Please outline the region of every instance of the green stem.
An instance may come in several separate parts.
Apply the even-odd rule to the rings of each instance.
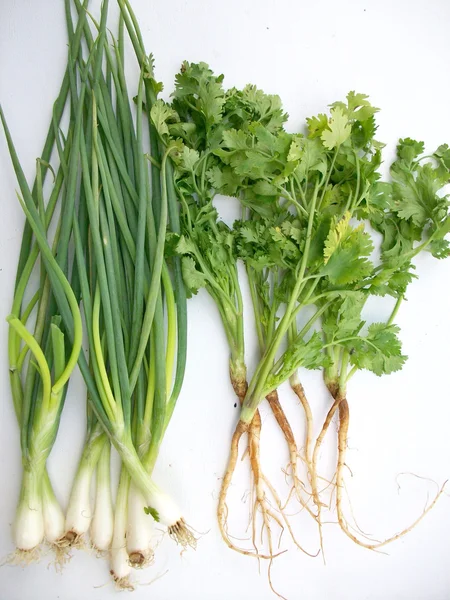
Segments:
[[[340,394],[344,397],[346,396],[346,387],[348,376],[349,352],[345,349],[342,354],[340,371],[339,380],[339,390]]]
[[[97,283],[94,298],[92,318],[93,345],[92,350],[95,355],[100,379],[97,383],[98,387],[102,389],[106,400],[104,407],[110,421],[116,422],[119,419],[123,419],[122,415],[119,408],[116,403],[113,392],[111,388],[103,356],[100,331],[100,291]]]
[[[290,328],[292,328],[291,334],[288,340],[288,348],[278,360],[275,364],[272,370],[272,373],[276,373],[282,366],[287,352],[290,347],[294,344],[298,343],[308,332],[314,324],[329,307],[331,303],[326,303],[323,307],[319,308],[303,327],[301,331],[297,334],[295,321],[290,324]]]
[[[256,289],[255,274],[253,269],[246,263],[246,269],[249,285],[251,297],[253,308],[254,318],[254,322],[257,334],[258,341],[261,355],[263,354],[265,349],[265,345],[263,331],[262,321],[261,317],[260,304],[258,298]]]
[[[181,391],[185,373],[187,354],[187,303],[186,292],[182,275],[181,262],[181,257],[173,257],[173,270],[174,292],[176,305],[177,331],[177,350],[175,380],[172,388],[172,392],[167,406],[165,427],[167,427],[169,421],[172,415],[179,395]],[[181,232],[179,212],[179,205],[176,194],[173,170],[171,163],[167,164],[167,172],[168,182],[167,186],[168,192],[168,207],[170,228],[173,233],[180,234]]]
[[[165,368],[166,372],[166,392],[168,398],[171,391],[175,359],[175,355],[177,342],[176,313],[175,299],[169,274],[166,266],[164,264],[162,272],[162,278],[165,294],[165,301],[167,312],[167,333],[166,356]]]
[[[43,352],[39,345],[31,334],[17,317],[11,315],[6,318],[8,322],[14,329],[28,347],[36,359],[40,372],[42,383],[42,393],[45,405],[48,411],[48,405],[52,391],[51,376],[49,368]],[[28,428],[28,422],[24,425]]]
[[[395,305],[389,318],[386,325],[391,326],[394,321],[398,312],[403,301],[404,297],[402,294],[397,300]]]
[[[134,389],[148,342],[158,299],[164,258],[164,250],[168,215],[167,194],[166,164],[171,148],[168,148],[163,157],[161,171],[162,201],[159,229],[152,272],[152,277],[147,298],[145,311],[136,356],[130,376],[130,393]]]
[[[299,292],[304,280],[304,276],[306,269],[311,241],[315,210],[319,186],[316,184],[311,203],[304,252],[298,276],[290,300],[283,317],[275,332],[272,342],[266,351],[261,362],[261,367],[252,379],[241,412],[241,419],[243,422],[250,423],[259,404],[265,396],[262,395],[265,387],[267,378],[272,368],[275,357],[282,340],[287,332],[296,303],[298,299]]]
[[[339,150],[340,146],[337,146],[334,154],[330,168],[327,173],[327,176],[324,185],[323,184],[323,189],[320,200],[317,204],[317,210],[320,210],[323,201],[327,188],[335,163]]]

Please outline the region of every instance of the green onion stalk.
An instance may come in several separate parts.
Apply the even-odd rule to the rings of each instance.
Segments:
[[[114,522],[113,535],[110,548],[110,573],[118,590],[133,590],[134,587],[130,579],[130,574],[131,568],[126,543],[127,532],[128,526],[127,522],[128,506],[128,498],[130,486],[130,477],[126,468],[122,465],[116,499],[114,515]]]
[[[113,537],[114,529],[114,514],[111,490],[111,445],[108,439],[103,446],[96,468],[96,484],[94,512],[90,526],[90,540],[93,548],[101,555],[106,554],[110,549]]]
[[[207,167],[208,151],[197,157],[197,168],[187,173],[182,162],[183,156],[178,143],[165,132],[158,130],[159,140],[163,150],[163,156],[170,156],[172,163],[167,165],[170,178],[168,182],[169,194],[173,195],[173,201],[181,204],[182,208],[181,227],[173,231],[175,244],[174,259],[180,261],[184,279],[191,293],[197,293],[199,287],[205,287],[218,309],[230,352],[229,371],[231,383],[240,404],[244,399],[247,387],[247,373],[245,360],[243,302],[238,276],[237,263],[232,247],[231,232],[224,223],[219,221],[213,205],[210,187],[203,174]],[[251,551],[244,550],[235,545],[226,531],[226,517],[220,521],[222,533],[227,544],[232,548],[246,555],[253,555]],[[250,444],[252,465],[261,424],[258,413],[251,436],[255,440],[255,444]],[[157,116],[164,103],[153,101],[149,112],[153,126],[158,127]],[[195,191],[184,189],[186,175],[194,186]],[[212,245],[217,251],[219,256],[214,256],[211,250]],[[195,281],[189,280],[192,271]]]
[[[123,71],[123,31],[125,26],[133,44],[141,71],[141,78],[137,99],[137,122],[136,135],[130,136],[140,200],[137,206],[136,222],[140,224],[134,237],[137,246],[129,245],[135,266],[135,294],[133,300],[133,312],[142,311],[142,297],[147,298],[142,327],[144,334],[137,345],[130,345],[129,356],[130,365],[135,361],[131,374],[132,381],[136,381],[136,398],[133,417],[135,446],[149,477],[153,471],[163,437],[172,416],[181,388],[185,370],[187,333],[186,295],[182,278],[180,259],[172,256],[170,260],[163,259],[167,227],[176,236],[180,231],[179,208],[174,188],[170,158],[172,148],[164,149],[158,140],[153,124],[148,120],[151,151],[146,157],[139,150],[142,144],[142,117],[144,105],[147,113],[156,101],[159,87],[154,78],[152,59],[147,58],[136,18],[129,4],[120,2],[121,16],[116,54],[120,81],[125,98],[127,93]],[[136,485],[132,482],[129,493],[128,530],[126,541],[131,565],[136,568],[145,567],[152,560],[151,533],[148,520],[142,510],[145,500]],[[182,526],[170,533],[186,544],[195,545],[195,540],[187,528]],[[142,377],[137,377],[136,366],[143,363],[145,372]],[[129,111],[125,111],[124,118],[129,118]],[[123,131],[128,132],[131,128],[124,126]],[[165,329],[164,316],[168,325]]]
[[[37,188],[37,204],[27,184],[8,129],[4,115],[0,108],[0,115],[21,193],[18,197],[32,230],[42,263],[41,282],[34,336],[26,326],[27,315],[22,313],[23,288],[28,282],[27,265],[32,266],[37,257],[36,252],[32,250],[19,278],[11,314],[8,318],[10,329],[9,344],[10,370],[14,404],[21,431],[21,442],[23,471],[21,491],[14,527],[14,536],[18,552],[33,554],[43,540],[46,530],[51,541],[55,541],[59,534],[52,524],[45,524],[44,515],[60,520],[60,514],[56,507],[56,501],[46,470],[46,462],[55,441],[66,391],[66,385],[75,366],[81,349],[82,331],[82,322],[77,300],[72,289],[47,240],[46,215],[39,182]],[[71,330],[71,344],[66,343],[66,336],[61,327],[61,318],[56,314],[46,314],[48,295],[47,276],[52,284],[57,284],[60,294],[60,302],[65,308]],[[24,362],[26,353],[31,354],[24,387],[17,365]],[[64,231],[62,225],[57,232],[54,243],[55,249],[62,248]],[[32,368],[37,371],[38,377],[31,377]],[[43,490],[45,490],[45,511],[43,503]],[[69,209],[64,205],[62,214]]]
[[[184,288],[174,265],[164,259],[166,228],[176,228],[177,211],[167,185],[167,155],[154,159],[155,147],[148,154],[159,164],[156,180],[150,171],[143,146],[142,109],[147,74],[142,70],[138,92],[136,127],[134,127],[123,71],[123,22],[112,51],[104,42],[107,3],[104,3],[96,40],[86,27],[84,33],[90,53],[88,61],[78,60],[79,75],[86,86],[85,122],[80,135],[80,149],[83,199],[74,223],[75,250],[90,353],[90,378],[86,376],[89,400],[94,412],[121,456],[123,468],[131,478],[132,485],[127,484],[127,493],[139,495],[144,499],[138,512],[132,511],[128,517],[148,523],[152,517],[168,527],[170,535],[184,545],[195,545],[195,541],[175,503],[152,482],[151,475],[163,436],[173,412],[183,381],[186,350],[186,314]],[[112,566],[125,554],[118,549],[133,543],[133,536],[124,533],[123,523],[128,504],[135,505],[121,500],[116,506],[111,551]],[[82,244],[80,209],[85,205],[89,231],[89,244]],[[129,585],[125,564],[113,575],[120,588]],[[129,547],[136,566],[143,561],[134,559],[139,550],[145,556],[149,551],[147,546],[143,548]],[[111,86],[107,82],[100,67],[102,58],[106,59]],[[120,498],[125,495],[126,475],[121,478]],[[168,318],[167,341],[164,327],[164,311]],[[105,486],[109,485],[108,477],[104,477]],[[130,525],[130,531],[140,529]]]
[[[91,536],[92,545],[99,550],[103,549],[105,539],[112,537],[112,519],[103,521],[104,530],[99,540],[97,523],[101,515],[110,515],[111,509],[107,499],[111,494],[107,478],[97,473],[96,500],[94,511],[91,505],[91,485],[94,473],[101,456],[108,452],[106,435],[88,401],[87,406],[87,426],[86,439],[72,486],[65,521],[64,543],[68,547],[84,546],[85,537],[91,527],[95,535]],[[101,75],[98,65],[101,65],[105,32],[99,36],[96,48],[90,47],[89,65],[83,61],[83,45],[74,46],[69,33],[69,64],[71,103],[73,110],[84,111],[90,116],[92,110],[86,90],[89,66],[94,64],[90,84],[95,85]],[[88,248],[91,242],[90,237],[86,201],[83,188],[81,187],[78,200],[78,206],[72,222],[72,232],[75,248]],[[86,7],[80,3],[76,6],[79,17],[77,29],[81,38],[86,36],[86,32],[90,31],[86,16]],[[75,253],[75,265],[76,283],[82,295],[82,279],[85,269],[79,258],[79,254]],[[72,19],[70,1],[65,0],[67,26],[70,33]],[[80,132],[77,138],[77,174],[81,167],[79,152]],[[79,63],[82,76],[78,77],[76,66]],[[106,12],[102,24],[103,31],[106,27]],[[86,261],[91,262],[90,253],[86,251]],[[100,497],[105,502],[102,508],[98,503]],[[85,128],[84,119],[81,126]],[[92,370],[92,361],[89,368]],[[87,300],[83,299],[85,305]]]
[[[72,154],[73,139],[76,131],[73,114],[65,140],[61,164],[55,174],[49,163],[55,144],[59,143],[59,124],[70,92],[69,70],[66,70],[59,94],[53,109],[53,117],[41,156],[37,161],[36,177],[32,192],[28,188],[2,110],[0,114],[21,193],[19,199],[27,216],[21,247],[12,310],[9,318],[9,356],[11,392],[21,434],[22,461],[24,470],[20,498],[14,526],[14,534],[18,558],[27,562],[38,556],[39,545],[44,539],[58,550],[64,531],[64,517],[54,492],[45,466],[56,437],[67,388],[66,384],[75,365],[81,345],[81,323],[76,298],[66,279],[68,237],[70,230],[65,224],[70,217],[71,206],[68,199],[73,192],[75,183],[73,163],[68,167]],[[59,282],[61,297],[65,303],[73,332],[71,353],[51,291],[51,278]],[[47,239],[48,229],[56,214],[55,209],[60,198],[62,205],[51,248]],[[52,170],[54,178],[47,204],[44,199],[43,183],[48,170]],[[74,49],[80,45],[81,27],[69,30]],[[40,270],[39,283],[33,294],[34,282],[32,272],[37,262]],[[29,329],[34,318],[33,334]],[[53,268],[52,277],[47,271]]]
[[[177,228],[177,207],[168,190],[167,155],[158,162],[158,171],[151,174],[145,160],[140,130],[144,72],[141,76],[137,131],[133,133],[130,108],[125,101],[126,89],[121,86],[120,69],[113,72],[110,64],[105,81],[102,72],[106,31],[107,1],[103,5],[98,35],[85,62],[73,44],[69,58],[68,75],[73,117],[72,149],[68,161],[68,182],[75,182],[81,170],[82,194],[77,207],[75,189],[68,185],[64,203],[59,247],[55,258],[47,241],[42,214],[26,182],[2,113],[2,119],[21,192],[21,202],[40,251],[52,293],[51,306],[57,307],[62,320],[52,319],[48,341],[43,351],[13,311],[9,322],[16,335],[11,355],[15,360],[19,354],[17,339],[22,338],[33,354],[41,377],[30,421],[27,406],[17,411],[23,429],[24,479],[17,521],[36,520],[33,540],[21,539],[17,546],[25,551],[37,545],[42,537],[40,483],[44,478],[45,462],[54,440],[65,386],[77,359],[88,389],[88,399],[93,415],[88,438],[71,496],[85,498],[93,464],[98,462],[97,499],[107,497],[99,488],[109,488],[107,448],[97,425],[97,421],[118,451],[125,471],[144,498],[147,513],[167,527],[171,536],[183,545],[196,543],[178,507],[152,480],[150,475],[180,391],[183,378],[186,352],[186,312],[184,291],[179,266],[168,265],[164,258],[166,227]],[[89,364],[81,348],[82,327],[78,300],[66,277],[68,241],[72,238],[75,247],[76,281],[82,300],[90,351]],[[113,545],[119,536],[125,538],[122,527],[126,503],[122,501],[116,509]],[[170,331],[164,360],[160,361],[156,355],[164,342],[164,305],[170,313]],[[117,112],[122,122],[117,122],[110,93],[112,76],[117,90]],[[146,427],[133,426],[138,414],[145,414]],[[145,439],[149,422],[152,432],[147,449]],[[173,385],[171,380],[175,353],[177,361]],[[11,380],[15,391],[20,389],[15,375]],[[173,336],[176,312],[177,345]],[[73,347],[67,359],[62,349]],[[73,513],[71,499],[66,524]],[[87,28],[83,25],[84,34],[89,44]],[[84,232],[89,230],[88,245]]]

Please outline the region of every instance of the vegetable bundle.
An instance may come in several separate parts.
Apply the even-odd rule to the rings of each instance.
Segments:
[[[119,0],[120,18],[117,38],[107,39],[108,0],[103,3],[99,23],[88,13],[88,0],[65,0],[69,46],[67,67],[42,155],[37,161],[34,187],[29,189],[1,109],[1,117],[20,190],[19,196],[26,218],[9,326],[9,363],[12,398],[20,430],[23,476],[15,524],[16,559],[27,562],[36,559],[44,539],[53,546],[61,563],[89,537],[98,552],[109,552],[112,576],[120,589],[131,588],[130,569],[147,566],[152,560],[153,522],[160,522],[183,548],[197,542],[175,502],[153,482],[152,474],[164,436],[180,394],[185,371],[187,342],[186,300],[204,287],[217,307],[230,352],[229,377],[240,406],[240,416],[230,444],[230,454],[219,497],[217,513],[219,529],[227,546],[243,554],[270,560],[277,556],[271,527],[288,528],[292,542],[306,553],[291,523],[286,503],[299,503],[316,523],[321,548],[324,499],[320,488],[319,452],[334,417],[338,415],[337,462],[334,483],[337,517],[342,531],[357,544],[374,550],[408,533],[434,505],[442,490],[411,526],[381,543],[359,538],[347,521],[343,505],[344,471],[350,411],[346,388],[357,370],[366,369],[379,376],[400,370],[405,361],[395,319],[414,275],[414,258],[425,250],[438,259],[449,256],[450,204],[442,189],[450,181],[450,149],[446,144],[425,156],[423,142],[400,139],[389,182],[381,180],[382,144],[376,140],[376,109],[366,95],[350,92],[345,100],[331,104],[330,113],[308,119],[303,133],[288,133],[280,97],[266,94],[254,86],[228,90],[205,63],[183,63],[170,103],[157,98],[163,87],[154,79],[153,58],[146,54],[138,23],[128,0]],[[86,382],[86,438],[65,516],[56,498],[45,466],[57,434],[71,374],[77,363]],[[252,549],[239,547],[228,532],[227,494],[237,465],[240,439],[245,435],[254,491],[252,518]],[[279,467],[287,460],[291,491],[285,499],[265,474],[260,455],[262,424],[258,407],[266,399],[284,439]],[[311,405],[315,394],[301,385],[301,369],[321,369],[330,397],[330,408],[316,440]],[[243,283],[237,266],[244,263],[259,348],[259,363],[250,375],[245,359]],[[306,425],[301,444],[297,442],[277,390],[287,380],[300,401]],[[133,46],[140,72],[137,94],[131,101],[124,67],[126,36]],[[222,221],[213,202],[217,194],[237,198],[242,216],[231,228]],[[382,297],[393,306],[387,322],[369,323],[361,315],[371,296]],[[122,466],[114,507],[110,475],[111,446],[119,453]],[[258,514],[267,537],[258,548]],[[96,474],[95,507],[90,505],[92,475]],[[374,231],[381,235],[380,253],[375,254]],[[68,127],[62,127],[64,110],[70,114]],[[306,469],[307,483],[301,481],[300,468]]]
[[[16,518],[15,537],[19,559],[33,559],[44,538],[55,545],[62,561],[71,547],[81,543],[90,526],[91,542],[100,551],[111,550],[111,572],[119,587],[128,587],[129,566],[143,566],[152,558],[150,521],[157,521],[168,528],[169,535],[184,546],[196,543],[175,502],[153,482],[151,475],[183,382],[186,354],[186,299],[178,258],[164,259],[166,230],[178,231],[178,212],[167,162],[172,148],[161,153],[151,127],[149,149],[143,143],[143,105],[155,103],[158,86],[152,76],[152,61],[136,46],[141,69],[135,123],[124,71],[125,27],[138,45],[133,23],[123,3],[117,43],[106,44],[107,1],[103,4],[100,22],[94,37],[87,19],[87,3],[74,2],[78,20],[73,26],[70,2],[66,2],[69,48],[67,72],[56,104],[42,159],[38,159],[35,190],[29,190],[2,112],[1,116],[21,192],[20,199],[27,217],[10,326],[10,368],[13,397],[20,426],[24,470],[22,490]],[[77,360],[87,386],[87,435],[64,521],[44,469],[56,436],[68,380]],[[110,443],[119,453],[123,467],[113,516],[110,483]],[[42,180],[54,147],[60,165],[47,203],[44,198]],[[70,121],[65,133],[59,126],[65,103],[70,104]],[[90,489],[93,472],[97,480],[94,516],[90,507]],[[46,232],[53,218],[59,218],[51,245]],[[81,350],[83,313],[89,357]],[[36,282],[30,273],[39,257],[40,276]],[[35,314],[34,335],[27,329]],[[24,303],[25,292],[33,297],[30,303]]]
[[[195,294],[203,285],[216,301],[230,345],[232,382],[242,402],[241,416],[231,443],[231,453],[219,500],[218,519],[226,543],[246,555],[252,552],[235,547],[226,531],[226,496],[237,461],[239,439],[246,432],[256,500],[253,517],[260,508],[268,535],[269,555],[253,552],[255,556],[274,557],[269,520],[288,522],[277,494],[261,469],[259,452],[260,424],[257,407],[267,397],[289,446],[292,482],[297,498],[316,520],[322,543],[318,464],[319,450],[335,413],[339,412],[338,459],[336,474],[336,507],[340,527],[356,543],[374,549],[394,540],[410,529],[380,543],[367,543],[355,537],[347,523],[342,508],[343,475],[349,419],[347,384],[358,369],[367,369],[379,376],[400,370],[406,358],[401,352],[398,328],[393,323],[414,273],[413,258],[425,250],[439,259],[448,256],[449,200],[440,192],[449,180],[449,146],[442,145],[431,155],[423,156],[423,144],[407,138],[399,142],[396,161],[391,165],[392,182],[381,182],[379,170],[383,145],[376,140],[375,109],[365,95],[350,92],[345,101],[331,105],[331,114],[308,118],[306,134],[288,134],[282,127],[285,118],[279,100],[249,86],[242,91],[222,89],[222,77],[216,77],[205,64],[184,64],[176,83],[173,105],[155,104],[151,119],[162,135],[178,139],[177,190],[183,206],[183,233],[174,249],[181,256],[186,286]],[[243,363],[233,332],[243,330],[232,323],[242,313],[235,265],[238,259],[245,261],[262,357],[247,388],[244,370],[235,368]],[[278,400],[276,389],[288,379],[305,412],[306,428],[304,459],[309,477],[309,490],[303,489],[297,477],[297,451],[290,426]],[[299,368],[321,369],[333,402],[317,440],[313,440],[312,412],[297,373]],[[212,203],[215,193],[239,198],[243,217],[230,230],[219,221]],[[360,315],[370,295],[395,299],[388,322],[367,324]],[[382,235],[381,256],[372,262],[374,248],[370,228]],[[278,518],[270,508],[267,493],[278,506]],[[256,549],[255,525],[252,542]]]

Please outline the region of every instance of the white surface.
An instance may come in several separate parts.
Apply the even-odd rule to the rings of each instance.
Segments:
[[[174,74],[183,59],[208,61],[216,72],[225,72],[227,86],[255,83],[266,91],[280,94],[290,115],[289,127],[295,128],[352,89],[367,93],[380,108],[378,138],[393,148],[397,139],[407,135],[425,140],[429,149],[450,139],[449,99],[450,5],[446,0],[411,1],[305,0],[210,0],[133,0],[148,50],[155,53],[158,74],[170,92]],[[442,482],[450,475],[450,408],[448,386],[450,323],[449,315],[450,265],[424,257],[417,262],[420,281],[413,284],[398,318],[405,352],[411,358],[401,373],[380,379],[368,374],[357,374],[349,388],[351,419],[348,459],[354,478],[346,478],[359,525],[381,539],[403,528],[420,513],[434,484],[403,476],[399,495],[395,479],[400,472],[411,472]],[[179,551],[167,537],[159,547],[156,565],[135,578],[145,584],[168,570],[167,574],[149,587],[138,587],[134,598],[155,597],[159,600],[272,599],[263,564],[260,576],[256,561],[233,553],[221,541],[215,519],[216,500],[237,412],[227,377],[227,347],[212,301],[203,292],[189,303],[189,355],[185,385],[156,470],[157,480],[184,503],[185,516],[195,528],[207,533],[200,539],[197,552],[189,551],[180,557]],[[275,587],[291,600],[447,600],[450,596],[449,542],[450,536],[450,502],[446,495],[411,535],[385,549],[389,556],[357,548],[333,525],[325,526],[327,565],[293,550],[276,560],[272,573]],[[27,175],[31,176],[47,130],[52,105],[62,78],[67,53],[62,1],[0,1],[0,98]],[[11,405],[7,369],[7,329],[4,319],[9,311],[23,218],[14,194],[15,182],[4,139],[0,134],[0,384],[0,461],[3,492],[0,496],[0,556],[12,551],[10,528],[18,493],[20,466],[18,434]],[[22,569],[5,566],[0,569],[0,600],[79,600],[101,600],[115,596],[105,562],[78,551],[61,577],[41,564]],[[84,387],[78,377],[70,392],[50,466],[61,502],[65,505],[83,437]],[[282,482],[278,471],[288,460],[272,419],[264,407],[263,456],[268,474]],[[240,501],[248,486],[248,465],[243,462],[233,488],[233,510],[240,515],[230,523],[235,534],[243,536],[248,505]],[[329,403],[319,374],[301,374],[319,426]],[[289,389],[282,389],[282,399],[299,441],[303,430],[301,412]],[[311,550],[317,547],[312,526],[304,515],[292,518],[299,539]],[[248,360],[253,366],[256,350],[248,311]],[[331,470],[333,430],[321,464],[324,471]],[[376,305],[367,317],[376,319],[380,310]]]

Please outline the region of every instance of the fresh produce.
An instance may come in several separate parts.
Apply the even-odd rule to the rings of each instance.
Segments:
[[[338,406],[340,415],[339,446],[336,486],[337,511],[340,525],[355,542],[342,514],[343,469],[348,427],[348,407],[345,397],[346,382],[360,367],[381,375],[400,369],[405,359],[392,321],[411,278],[411,258],[429,245],[438,257],[447,256],[448,204],[426,183],[416,186],[416,164],[395,162],[392,168],[394,179],[400,170],[411,190],[400,189],[398,180],[392,184],[379,181],[382,145],[374,139],[376,110],[364,95],[350,92],[345,103],[332,104],[330,117],[322,115],[308,120],[308,134],[287,134],[282,128],[284,118],[279,100],[267,96],[250,87],[223,93],[222,76],[216,78],[206,65],[185,63],[176,79],[173,105],[155,104],[150,114],[162,138],[179,144],[175,177],[184,212],[184,235],[176,241],[175,252],[183,255],[183,278],[193,294],[204,285],[218,306],[231,348],[231,379],[242,402],[241,418],[233,436],[229,466],[224,478],[218,513],[222,534],[228,545],[246,554],[251,552],[235,547],[226,532],[226,493],[237,462],[239,438],[249,431],[249,452],[256,492],[255,514],[260,507],[268,533],[269,556],[273,556],[269,519],[280,520],[266,505],[263,481],[277,495],[263,476],[259,460],[259,404],[265,397],[277,399],[276,388],[288,378],[304,409],[306,421],[305,457],[316,513],[308,509],[321,528],[321,501],[318,488],[317,459],[322,440]],[[353,226],[350,220],[364,221],[392,239],[394,230],[404,226],[394,221],[405,213],[397,206],[415,194],[415,204],[426,206],[421,229],[413,229],[409,239],[423,242],[403,255],[399,247],[396,263],[382,252],[380,264],[375,266],[369,258],[375,248],[363,223]],[[244,373],[235,366],[244,364],[243,343],[238,341],[243,328],[234,324],[242,305],[235,258],[242,258],[246,264],[262,358],[247,390]],[[325,381],[335,401],[313,449],[312,413],[297,374],[298,367],[324,368]],[[392,318],[387,324],[372,324],[362,336],[361,309],[370,294],[397,297]],[[216,192],[239,197],[243,208],[243,219],[230,231],[218,218],[212,202]],[[288,422],[281,415],[278,421],[290,446],[291,470],[297,488],[297,448]],[[316,312],[299,331],[297,323],[303,309],[314,305]],[[434,170],[440,174],[442,186],[449,180],[443,160]],[[408,140],[400,143],[399,152],[402,157],[403,145],[414,147],[417,143]],[[280,355],[279,348],[287,339],[287,347]],[[431,175],[431,181],[439,181],[438,175]],[[447,150],[442,146],[435,158]],[[360,542],[372,549],[379,546]],[[277,510],[284,516],[280,501]],[[307,507],[300,492],[297,497]]]
[[[311,454],[311,415],[306,399],[302,399],[307,425],[305,456],[320,525],[321,504],[317,487],[317,468],[318,450],[335,412],[339,407],[338,460],[336,475],[336,504],[340,527],[352,540],[373,549],[398,538],[410,528],[379,544],[358,541],[347,525],[342,509],[343,472],[346,452],[349,411],[346,396],[347,382],[359,368],[368,369],[380,376],[400,369],[405,361],[394,320],[407,287],[414,276],[411,260],[421,251],[428,250],[438,259],[449,255],[448,241],[444,239],[450,227],[448,199],[438,192],[449,180],[448,146],[444,145],[430,156],[420,157],[424,145],[409,139],[401,140],[398,147],[398,158],[391,167],[392,183],[380,181],[381,144],[375,140],[375,112],[365,95],[349,92],[346,103],[338,102],[332,105],[330,118],[323,114],[309,120],[306,134],[273,133],[257,123],[246,133],[235,131],[224,136],[217,154],[222,160],[222,172],[232,172],[238,198],[256,214],[253,220],[239,223],[240,254],[248,264],[261,270],[276,264],[282,275],[276,280],[275,315],[281,307],[281,315],[247,391],[235,435],[239,437],[248,426],[263,398],[289,377],[294,388],[299,384],[294,377],[298,368],[324,368],[324,379],[334,402]],[[360,314],[368,297],[373,294],[397,299],[388,323],[373,323],[367,327]],[[376,265],[370,259],[375,245],[364,225],[371,225],[383,235],[380,260]],[[314,306],[316,311],[298,333],[297,320],[307,306]],[[236,443],[233,439],[230,463],[223,486],[224,493],[235,464]],[[270,305],[270,290],[264,277],[259,295]],[[286,335],[288,339],[286,350],[278,352]],[[441,491],[423,514],[432,508]]]
[[[1,115],[23,199],[20,198],[36,242],[25,229],[24,242],[36,248],[24,266],[19,265],[18,288],[11,318],[11,373],[18,418],[26,439],[22,440],[25,465],[23,488],[18,509],[16,536],[18,550],[28,552],[39,546],[44,536],[41,484],[47,458],[54,441],[61,412],[65,385],[78,360],[88,391],[88,437],[74,482],[64,527],[60,524],[55,543],[64,548],[79,544],[91,525],[91,540],[99,551],[109,550],[111,540],[112,573],[118,587],[129,587],[129,566],[143,566],[151,557],[150,539],[139,538],[142,523],[154,520],[168,527],[169,535],[184,546],[196,543],[174,501],[157,487],[150,476],[181,389],[186,357],[186,298],[178,259],[164,260],[166,231],[169,225],[177,229],[178,208],[166,167],[170,150],[161,155],[154,144],[147,155],[158,167],[150,172],[143,140],[143,97],[151,102],[152,64],[147,57],[142,65],[135,125],[123,67],[125,10],[114,52],[105,44],[108,2],[103,3],[97,37],[92,35],[86,14],[87,3],[74,2],[80,18],[74,32],[69,1],[65,2],[69,35],[68,75],[57,103],[46,155],[39,163],[35,200],[26,183],[4,119]],[[34,305],[20,313],[25,284],[40,250],[42,269],[41,285],[32,303],[39,302],[35,336],[30,334],[24,325]],[[54,192],[46,206],[42,197],[41,166],[48,158],[55,142],[60,165]],[[115,511],[113,533],[109,463],[110,444],[105,435],[112,441],[122,460],[122,474]],[[36,383],[34,362],[25,363],[34,379],[25,385],[26,393],[22,395],[22,380],[14,368],[19,359],[23,366],[27,351],[20,347],[21,338],[37,362],[42,383]],[[65,185],[61,203],[61,215],[52,253],[46,233],[63,181]],[[68,130],[64,136],[58,128],[57,108],[61,113],[69,95],[72,114]],[[81,351],[82,327],[80,299],[89,349],[89,361]],[[90,505],[91,480],[95,469],[98,473],[95,511]],[[75,260],[69,273],[67,265],[69,243],[74,248]],[[46,483],[46,506],[54,506],[50,483]],[[46,323],[39,315],[46,312],[50,289],[53,295]],[[40,344],[43,326],[48,328],[44,351]],[[64,334],[74,347],[68,352]],[[81,189],[76,193],[77,178],[81,176]],[[81,38],[89,49],[86,57]],[[136,509],[128,514],[128,503]]]
[[[236,191],[231,170],[219,171],[221,140],[247,131],[258,124],[276,132],[280,129],[286,118],[279,97],[266,95],[252,86],[247,86],[242,92],[235,89],[225,92],[222,85],[222,76],[216,78],[206,64],[183,63],[181,71],[176,77],[173,105],[160,101],[154,104],[150,114],[157,131],[166,145],[172,144],[176,150],[174,154],[176,190],[182,206],[182,235],[169,237],[169,249],[182,257],[182,266],[185,283],[191,294],[196,294],[201,287],[205,287],[218,308],[230,350],[230,377],[233,388],[242,405],[247,389],[247,373],[244,350],[244,321],[242,295],[238,276],[235,234],[218,217],[213,201],[218,190],[230,194]],[[278,494],[261,470],[259,457],[260,453],[261,419],[257,410],[248,429],[248,450],[255,494],[254,519],[260,511],[269,537],[269,554],[244,549],[235,544],[227,532],[225,494],[220,497],[218,513],[222,537],[230,547],[245,555],[272,558],[273,553],[269,521],[274,519],[282,530],[286,524],[294,542],[298,545]],[[297,473],[297,449],[294,437],[274,389],[267,398],[289,447],[290,466],[295,487],[304,506],[314,515],[303,498]],[[261,340],[262,350],[275,325],[276,307],[263,323],[255,305],[255,317],[262,327],[267,327]],[[280,516],[270,507],[268,496],[272,499]],[[253,544],[256,549],[256,528],[253,522]],[[251,269],[248,277],[257,277]]]
[[[118,589],[133,589],[132,570],[150,565],[154,555],[155,521],[184,549],[198,542],[176,502],[153,481],[153,470],[182,388],[187,354],[187,300],[204,288],[216,305],[229,349],[229,377],[240,407],[217,507],[218,527],[226,545],[244,555],[268,560],[269,574],[273,559],[283,551],[275,546],[273,527],[289,531],[290,541],[305,554],[312,544],[324,549],[323,515],[326,499],[320,487],[320,453],[334,417],[338,419],[336,472],[332,483],[340,529],[356,544],[374,550],[398,539],[417,525],[442,495],[443,486],[411,526],[381,542],[370,540],[348,523],[343,499],[345,462],[350,414],[348,383],[361,368],[380,376],[400,370],[406,360],[395,320],[413,278],[415,257],[426,250],[439,260],[449,256],[450,204],[444,188],[450,180],[450,149],[446,144],[426,155],[422,141],[400,139],[388,182],[380,176],[383,146],[376,138],[376,112],[365,94],[350,92],[344,101],[332,103],[329,113],[307,119],[305,130],[290,134],[286,129],[287,116],[277,95],[267,95],[253,85],[225,90],[223,75],[216,76],[206,63],[183,62],[170,101],[161,100],[162,85],[155,79],[153,57],[147,54],[138,21],[129,0],[118,0],[119,24],[116,38],[108,29],[109,0],[104,0],[98,21],[89,9],[89,0],[65,0],[68,41],[67,66],[32,188],[28,186],[1,107],[0,116],[19,186],[18,198],[26,217],[9,325],[8,350],[11,394],[19,427],[23,471],[14,529],[15,553],[12,560],[26,563],[38,558],[44,541],[55,551],[57,565],[63,566],[73,548],[91,545],[99,556],[109,555],[111,575]],[[78,364],[86,385],[86,433],[65,516],[55,495],[46,464],[56,438],[71,375]],[[228,529],[228,493],[237,464],[241,437],[245,436],[252,481],[251,550],[236,542]],[[284,494],[268,479],[261,457],[262,424],[259,409],[266,398],[285,443],[270,450],[285,472],[289,490]],[[331,405],[316,440],[313,419],[314,389],[304,393],[301,370],[322,370]],[[293,431],[278,390],[287,380],[299,400],[305,418],[305,432]],[[297,504],[316,522],[318,539],[302,541],[293,525],[291,506]],[[240,203],[241,217],[231,226],[225,225],[214,203],[218,195],[233,197]],[[244,325],[248,319],[254,328],[259,348],[258,366],[249,374],[245,352]],[[137,94],[132,100],[125,68],[126,45],[129,41],[136,56]],[[372,322],[366,303],[376,295],[392,310],[386,322]],[[111,452],[118,452],[121,462],[117,495],[111,489]],[[250,289],[251,311],[245,313],[242,274]],[[377,249],[375,231],[382,241]]]

